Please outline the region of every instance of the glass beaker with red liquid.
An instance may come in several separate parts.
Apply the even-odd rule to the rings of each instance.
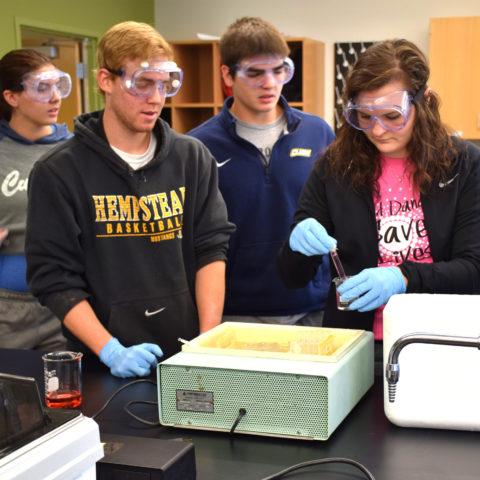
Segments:
[[[72,409],[81,405],[82,401],[81,366],[81,362],[83,354],[79,352],[64,351],[47,353],[42,356],[44,367],[45,397],[45,403],[47,407],[56,408]]]

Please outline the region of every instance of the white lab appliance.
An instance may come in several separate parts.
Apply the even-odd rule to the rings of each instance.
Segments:
[[[34,479],[51,480],[96,480],[96,461],[104,456],[98,425],[93,419],[86,417],[78,410],[45,409],[42,405],[35,380],[30,377],[22,377],[0,373],[0,400],[1,405],[0,424],[0,479],[5,480],[30,480]]]
[[[384,310],[383,317],[384,326],[383,349],[384,377],[384,411],[389,420],[398,426],[467,430],[480,430],[480,295],[412,294],[404,294],[391,297]]]

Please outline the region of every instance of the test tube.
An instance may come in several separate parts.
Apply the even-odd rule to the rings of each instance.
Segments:
[[[338,255],[336,246],[334,246],[330,251],[330,255],[338,275],[341,280],[345,280],[346,276],[341,262]]]

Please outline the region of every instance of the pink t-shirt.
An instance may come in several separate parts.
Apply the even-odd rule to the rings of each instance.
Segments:
[[[379,251],[378,266],[394,266],[406,260],[423,263],[429,263],[433,262],[419,193],[417,189],[413,189],[411,172],[407,160],[403,158],[395,158],[381,157],[382,175],[379,180],[380,196],[374,195],[374,202],[377,225]],[[373,331],[375,339],[383,339],[383,313],[384,305],[375,311]]]

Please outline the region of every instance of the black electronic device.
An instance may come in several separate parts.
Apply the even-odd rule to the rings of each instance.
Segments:
[[[97,480],[129,480],[135,478],[139,478],[151,480],[196,480],[196,469],[194,447],[193,443],[179,440],[169,440],[109,434],[101,434],[101,440],[104,445],[105,456],[96,463]]]
[[[42,436],[52,430],[80,415],[81,412],[73,410],[54,410],[47,409],[43,406],[35,378],[0,373],[0,459],[21,447]]]

